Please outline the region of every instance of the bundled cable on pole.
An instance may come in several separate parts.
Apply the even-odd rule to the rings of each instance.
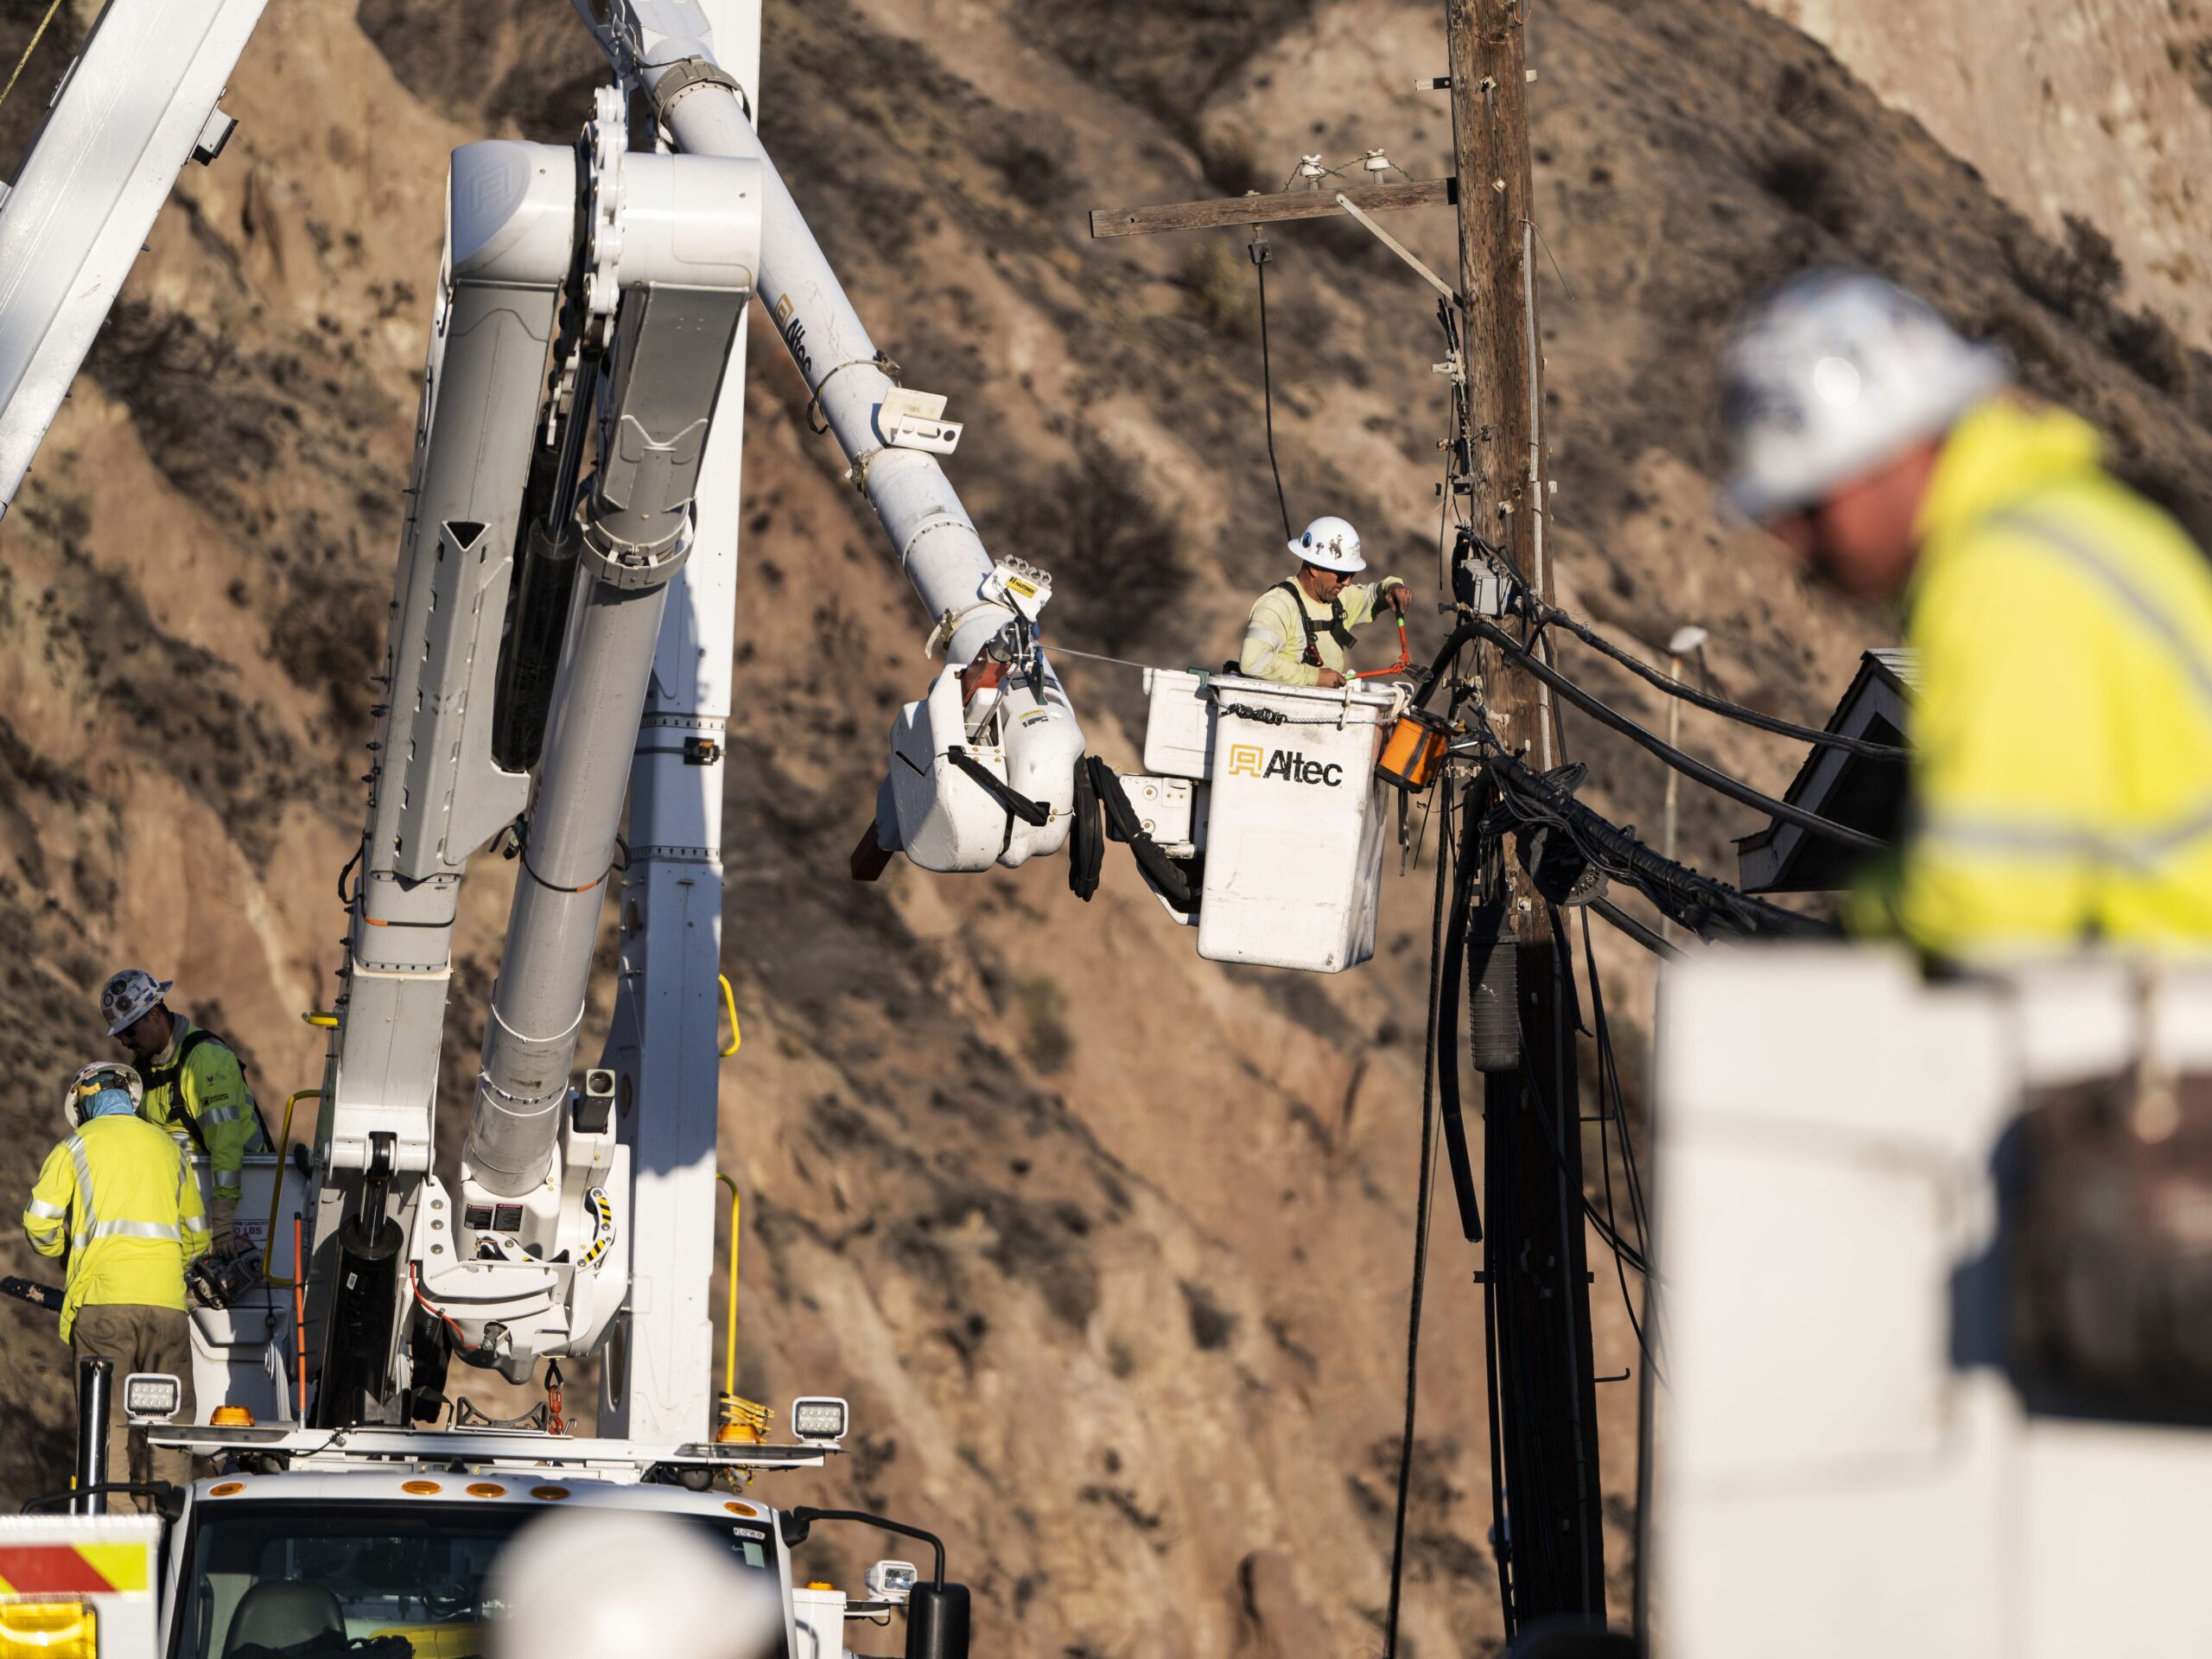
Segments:
[[[1863,758],[1902,762],[1909,753],[1904,748],[1804,726],[1704,691],[1646,663],[1599,634],[1590,625],[1554,606],[1523,597],[1541,624],[1561,626],[1585,643],[1669,696],[1737,722],[1814,746],[1832,748]]]
[[[1885,851],[1887,844],[1875,836],[1833,821],[1757,790],[1684,753],[1610,707],[1544,662],[1539,655],[1486,620],[1475,617],[1462,624],[1460,630],[1508,653],[1529,673],[1586,715],[1635,742],[1689,778],[1721,794],[1827,840],[1864,851]]]
[[[1548,777],[1504,753],[1484,723],[1481,729],[1493,748],[1486,764],[1501,788],[1500,809],[1522,821],[1555,823],[1599,868],[1637,887],[1665,913],[1700,936],[1827,938],[1836,932],[1832,924],[1752,898],[1732,887],[1656,853],[1628,831],[1605,819]]]

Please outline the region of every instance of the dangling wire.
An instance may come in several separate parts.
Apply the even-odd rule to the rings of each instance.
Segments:
[[[3,87],[0,87],[0,103],[3,103],[14,89],[17,81],[60,6],[62,0],[52,0]]]
[[[1272,416],[1271,358],[1264,270],[1272,259],[1271,245],[1255,226],[1253,238],[1248,251],[1256,275],[1258,289],[1258,310],[1262,356],[1263,396],[1267,448],[1286,542],[1294,539],[1275,450]]]

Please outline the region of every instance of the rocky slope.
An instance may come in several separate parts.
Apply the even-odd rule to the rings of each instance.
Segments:
[[[2202,200],[2202,158],[2212,143],[2212,15],[2194,0],[2024,0],[1999,8],[1971,0],[1897,4],[1890,0],[1768,0],[1767,9],[1820,40],[1884,99],[1923,122],[1934,137],[1981,170],[1994,190],[2048,234],[2064,240],[2077,219],[2109,240],[2125,265],[2121,292],[2170,322],[2193,346],[2212,344],[2212,202]]]
[[[938,882],[902,867],[874,889],[843,880],[893,709],[923,682],[922,617],[802,411],[804,388],[757,322],[748,424],[741,688],[730,741],[725,955],[747,1034],[725,1088],[721,1162],[747,1191],[742,1383],[758,1399],[832,1386],[853,1396],[861,1439],[830,1490],[935,1518],[977,1592],[986,1644],[1068,1656],[1372,1652],[1384,1600],[1417,1149],[1427,870],[1389,883],[1377,961],[1331,982],[1201,965],[1119,861],[1087,909],[1052,868]],[[315,1079],[319,1044],[296,1015],[327,997],[341,923],[332,881],[358,830],[364,742],[437,250],[444,151],[487,131],[567,140],[599,69],[560,0],[285,0],[252,44],[227,101],[245,123],[217,168],[189,170],[0,541],[0,929],[14,1017],[0,1021],[10,1116],[0,1192],[19,1192],[54,1134],[60,1080],[100,1047],[91,1000],[111,964],[143,960],[249,1052],[264,1101]],[[1306,151],[1338,161],[1376,144],[1418,175],[1449,170],[1444,107],[1410,83],[1442,67],[1438,9],[1408,0],[1128,0],[1108,9],[1012,0],[779,0],[769,6],[760,102],[765,133],[880,342],[969,424],[953,474],[995,544],[1054,569],[1058,637],[1079,648],[1176,664],[1224,655],[1251,594],[1282,568],[1261,429],[1255,311],[1239,233],[1092,243],[1087,208],[1275,186]],[[1738,0],[1554,0],[1534,14],[1535,140],[1561,597],[1631,642],[1704,623],[1722,689],[1796,717],[1818,717],[1888,623],[1802,590],[1711,509],[1710,354],[1725,317],[1751,291],[1807,263],[1857,259],[1914,281],[2113,432],[2137,475],[2183,506],[2212,483],[2212,366],[2120,299],[2140,276],[2082,240],[2054,242],[1804,36]],[[1434,569],[1438,339],[1428,290],[1354,226],[1313,223],[1272,233],[1276,426],[1292,513],[1344,511],[1385,562],[1421,580]],[[1408,1631],[1423,1654],[1485,1650],[1497,1632],[1471,1252],[1440,1236],[1428,1312]],[[13,1496],[54,1484],[67,1424],[60,1351],[22,1311],[0,1358],[0,1488]],[[474,1051],[512,868],[493,861],[470,887],[448,1071],[449,1122]],[[1131,673],[1070,658],[1065,671],[1099,753],[1129,763],[1141,709]],[[1657,822],[1656,766],[1571,721],[1566,736],[1616,817]],[[1627,1589],[1633,1398],[1601,1389],[1615,1592]],[[1694,743],[1768,787],[1796,757],[1692,716]],[[1748,814],[1688,796],[1685,844],[1720,871]],[[1598,1359],[1610,1374],[1636,1356],[1601,1272]],[[1451,268],[1449,219],[1420,213],[1398,228],[1432,265]],[[1616,1007],[1648,1007],[1643,964],[1607,946]],[[1623,708],[1657,715],[1641,690],[1567,652]],[[41,6],[6,0],[0,54],[19,50]],[[824,1540],[823,1576],[855,1577],[863,1545]]]

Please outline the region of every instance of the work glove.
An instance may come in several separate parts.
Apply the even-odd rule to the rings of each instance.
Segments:
[[[226,1259],[236,1252],[233,1247],[232,1225],[240,1198],[219,1195],[213,1198],[210,1205],[209,1222],[213,1240],[210,1254],[218,1259]]]

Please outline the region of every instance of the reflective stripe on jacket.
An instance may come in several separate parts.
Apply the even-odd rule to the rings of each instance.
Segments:
[[[141,1074],[159,1077],[166,1065],[178,1071],[175,1083],[149,1081],[140,1110],[146,1121],[168,1129],[188,1154],[200,1149],[185,1120],[196,1123],[210,1161],[214,1198],[238,1198],[241,1194],[239,1173],[245,1154],[268,1150],[261,1131],[257,1105],[235,1053],[214,1035],[193,1046],[180,1068],[174,1058],[199,1027],[179,1014],[168,1051],[144,1066]]]
[[[1907,639],[1917,656],[1919,683],[1912,714],[1912,810],[1900,857],[1861,884],[1850,915],[1858,931],[1899,931],[1940,955],[2063,945],[2092,937],[2142,943],[2212,941],[2212,567],[2172,519],[2103,472],[2096,434],[2075,416],[1997,401],[1970,412],[1945,442],[1921,512],[1922,552],[1908,600]]]
[[[1313,685],[1319,683],[1319,668],[1304,661],[1307,635],[1298,608],[1300,605],[1316,626],[1316,644],[1322,666],[1346,673],[1347,658],[1330,631],[1331,607],[1300,591],[1294,597],[1278,585],[1262,594],[1251,608],[1239,660],[1239,671],[1245,676],[1286,683]],[[1375,619],[1385,593],[1405,583],[1391,575],[1374,583],[1347,586],[1339,595],[1346,626],[1360,626]]]
[[[207,1249],[211,1242],[198,1186],[184,1154],[169,1135],[135,1116],[113,1115],[90,1120],[48,1154],[23,1216],[24,1232],[34,1249],[47,1256],[69,1255],[60,1334],[67,1341],[80,1306],[119,1304],[185,1309],[184,1265]]]

